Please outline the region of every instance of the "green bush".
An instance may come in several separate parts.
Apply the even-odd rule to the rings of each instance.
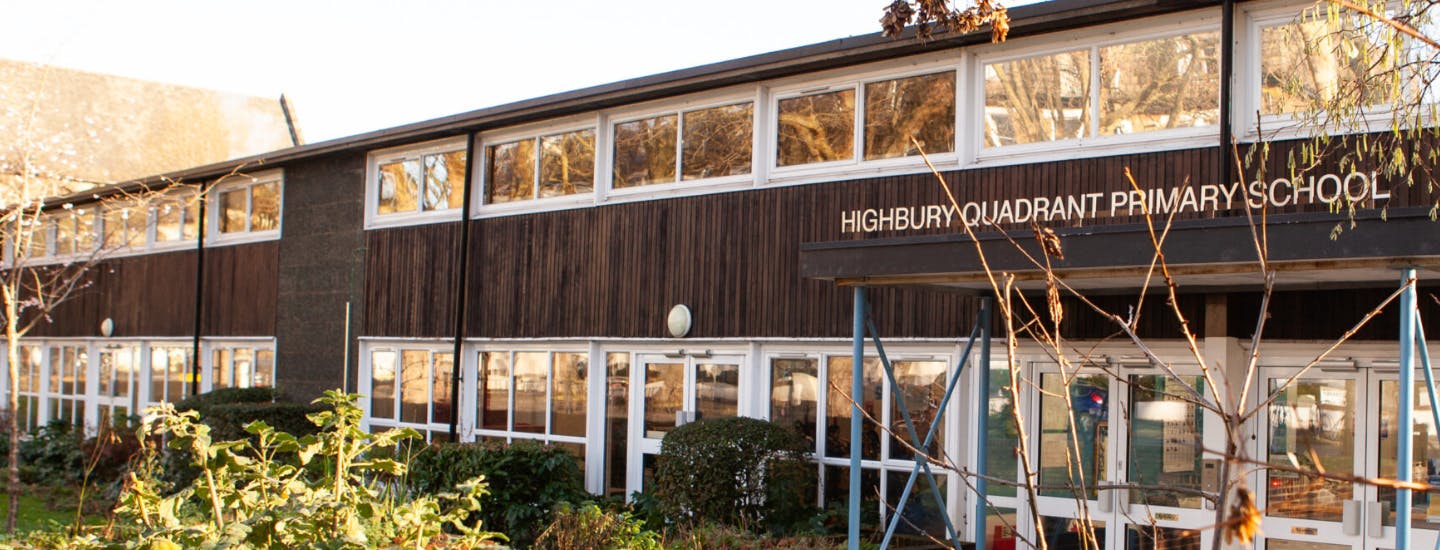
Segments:
[[[701,420],[676,428],[663,439],[656,472],[654,493],[659,499],[666,516],[678,524],[709,522],[752,529],[764,529],[774,533],[790,532],[804,527],[815,512],[814,503],[816,467],[805,458],[810,445],[799,434],[788,428],[762,420],[738,417]]]
[[[224,388],[186,398],[175,405],[177,412],[195,411],[200,421],[210,427],[212,438],[220,442],[254,437],[245,429],[251,422],[262,421],[276,430],[298,437],[317,433],[318,428],[307,416],[326,409],[313,403],[298,403],[291,401],[273,387]],[[200,472],[193,464],[193,460],[184,449],[166,449],[162,460],[164,464],[162,476],[170,489],[176,490],[189,485]]]
[[[283,397],[278,390],[270,387],[255,387],[253,388],[222,388],[188,397],[175,404],[175,409],[181,412],[195,410],[203,415],[206,410],[213,406],[218,405],[240,403],[269,403],[283,400]]]
[[[623,511],[605,511],[592,502],[576,507],[564,502],[555,512],[554,519],[535,541],[535,547],[541,549],[572,550],[607,550],[614,549],[657,550],[661,547],[659,534],[645,529],[644,522]]]
[[[57,419],[35,429],[28,440],[21,440],[19,451],[20,468],[22,481],[27,483],[52,486],[78,484],[83,476],[84,453],[82,449],[82,434],[74,425],[66,421]]]
[[[411,489],[422,494],[435,494],[454,490],[457,483],[482,474],[488,482],[490,494],[482,499],[480,517],[483,524],[507,533],[516,546],[528,547],[550,521],[553,512],[559,504],[585,502],[591,497],[584,489],[582,473],[575,458],[563,448],[522,441],[508,446],[500,443],[445,443],[428,446],[411,458],[408,482]]]

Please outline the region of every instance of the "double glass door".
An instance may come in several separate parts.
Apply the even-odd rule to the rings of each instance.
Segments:
[[[139,413],[136,409],[136,388],[140,362],[138,348],[131,346],[111,345],[100,349],[99,356],[97,394],[97,426],[106,427],[126,420],[130,416]]]
[[[1103,550],[1197,549],[1208,546],[1210,532],[1196,528],[1214,522],[1214,510],[1206,510],[1201,492],[1207,424],[1214,423],[1195,402],[1209,394],[1199,376],[1174,377],[1149,367],[1096,366],[1067,371],[1043,363],[1033,368],[1040,391],[1030,407],[1031,459],[1038,477],[1036,505],[1043,525],[1023,530],[1033,534],[1042,532],[1050,548],[1097,548]]]
[[[1360,482],[1356,478],[1394,478],[1397,472],[1399,400],[1398,372],[1392,369],[1313,368],[1302,374],[1298,368],[1265,369],[1262,401],[1273,397],[1262,414],[1256,455],[1272,466],[1259,475],[1257,505],[1265,513],[1264,536],[1257,547],[1273,550],[1369,550],[1394,548],[1394,490]],[[1440,448],[1422,377],[1414,391],[1413,478],[1418,481],[1440,482]],[[1440,495],[1412,494],[1411,533],[1413,547],[1433,547],[1440,524]],[[1329,476],[1306,475],[1321,469]]]
[[[662,438],[677,426],[704,418],[734,417],[739,414],[740,392],[745,362],[743,356],[734,355],[692,356],[686,355],[638,354],[638,368],[632,369],[630,382],[632,410],[630,419],[631,449],[630,471],[627,477],[630,492],[641,490],[653,473],[655,457],[659,452]]]

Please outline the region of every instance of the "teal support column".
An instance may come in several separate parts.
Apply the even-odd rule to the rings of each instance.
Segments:
[[[859,550],[860,543],[861,479],[862,429],[863,418],[860,405],[863,394],[863,373],[866,308],[865,287],[857,286],[854,290],[852,359],[852,377],[851,400],[849,493],[848,520],[848,550]]]
[[[1414,428],[1414,350],[1416,342],[1417,306],[1415,282],[1416,270],[1412,268],[1402,269],[1401,283],[1405,286],[1400,298],[1400,333],[1399,414],[1398,425],[1395,431],[1398,437],[1397,469],[1396,480],[1403,483],[1412,481],[1413,454],[1412,443]],[[1410,548],[1411,488],[1397,488],[1395,499],[1395,548]]]

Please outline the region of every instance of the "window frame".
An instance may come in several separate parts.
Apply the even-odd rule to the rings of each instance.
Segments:
[[[365,210],[364,229],[371,229],[453,221],[461,221],[463,217],[463,206],[424,210],[417,200],[417,208],[409,212],[379,213],[380,185],[381,181],[379,169],[382,165],[399,161],[414,160],[422,162],[424,157],[466,151],[472,136],[469,134],[453,137],[373,151],[368,154],[366,163]],[[469,182],[475,177],[474,167],[467,164],[462,182]],[[424,181],[418,183],[417,193],[423,193]],[[463,184],[459,192],[464,196]]]
[[[789,79],[772,87],[766,103],[767,125],[763,136],[765,155],[763,161],[768,173],[768,185],[800,179],[813,179],[818,176],[840,177],[875,172],[887,172],[906,169],[925,170],[925,160],[919,155],[913,155],[865,160],[865,89],[867,84],[952,72],[955,80],[953,87],[954,97],[953,143],[949,152],[925,152],[931,163],[937,166],[953,167],[960,161],[964,143],[962,130],[966,106],[964,56],[952,50],[948,55],[930,55],[908,58],[900,67],[884,66],[834,72],[822,78],[811,75]],[[852,121],[852,157],[847,159],[783,166],[779,166],[779,105],[782,100],[848,90],[854,91],[854,115]]]
[[[448,433],[450,424],[446,422],[435,422],[436,401],[434,393],[436,356],[440,354],[452,355],[452,369],[462,369],[460,361],[453,356],[454,350],[453,344],[437,341],[396,341],[372,341],[362,345],[363,375],[357,380],[359,392],[366,396],[361,401],[366,429],[372,431],[377,427],[386,429],[411,428],[420,432],[426,441],[430,441],[433,434]],[[402,421],[404,401],[402,383],[403,353],[417,351],[427,353],[429,368],[425,376],[426,414],[424,422]],[[373,356],[377,352],[392,352],[395,356],[395,369],[391,399],[393,415],[389,417],[375,417],[372,409],[374,374]],[[462,413],[462,407],[456,407],[456,421]],[[459,385],[463,389],[463,379]]]
[[[541,443],[579,445],[588,457],[590,445],[588,440],[592,421],[592,407],[598,406],[592,402],[589,388],[592,384],[591,354],[588,347],[572,346],[538,346],[517,341],[515,345],[467,346],[464,352],[474,358],[476,379],[474,383],[462,388],[470,397],[468,403],[462,396],[461,409],[468,406],[472,414],[472,423],[468,432],[457,433],[465,441],[492,440],[503,440],[507,443],[513,443],[518,440],[527,440]],[[581,356],[586,363],[585,374],[586,401],[584,426],[586,434],[575,436],[555,433],[554,416],[555,358],[556,354],[573,354]],[[515,356],[521,353],[545,353],[545,426],[542,432],[519,431],[515,429],[515,411],[516,389]],[[484,402],[482,393],[484,389],[481,379],[485,377],[483,356],[489,353],[508,353],[508,383],[505,409],[506,417],[505,429],[483,428],[482,414],[477,414]]]
[[[215,352],[228,349],[231,353],[229,359],[231,366],[231,378],[235,379],[234,362],[234,349],[248,349],[253,351],[251,374],[251,383],[247,387],[278,387],[279,360],[276,354],[276,338],[253,338],[206,339],[202,341],[200,362],[201,368],[201,394],[222,387],[241,387],[237,385],[216,386],[214,378],[215,360]],[[267,386],[256,386],[254,382],[254,366],[258,364],[260,351],[268,351],[273,359],[271,367],[271,383]]]
[[[472,184],[471,216],[477,217],[546,211],[595,205],[596,197],[603,197],[610,181],[602,170],[608,170],[608,164],[598,149],[609,140],[603,132],[606,122],[598,112],[585,115],[561,118],[539,123],[507,128],[477,134],[473,165],[470,169]],[[539,140],[545,137],[585,130],[593,131],[595,137],[594,174],[593,191],[550,197],[538,197],[539,163]],[[486,200],[489,185],[490,147],[525,141],[536,142],[531,199],[489,204]]]
[[[965,80],[970,99],[965,107],[968,132],[978,132],[967,137],[970,145],[965,154],[971,162],[962,162],[962,167],[973,168],[1133,152],[1142,148],[1148,151],[1206,147],[1218,143],[1220,126],[1218,118],[1215,124],[1205,126],[1177,128],[1104,136],[1098,135],[1099,116],[1100,50],[1107,47],[1157,40],[1190,34],[1216,33],[1223,37],[1219,10],[1188,10],[1183,12],[1122,23],[1106,25],[1066,34],[1061,38],[1049,35],[1034,38],[1032,43],[989,45],[973,47],[969,55],[972,59]],[[1065,53],[1088,50],[1090,63],[1088,99],[1091,107],[1086,126],[1086,137],[986,148],[983,135],[986,104],[985,73],[988,65]],[[1220,106],[1218,92],[1214,104]]]
[[[762,121],[761,111],[765,105],[752,89],[749,94],[723,90],[717,93],[701,94],[678,101],[670,101],[620,109],[605,118],[605,146],[606,170],[603,176],[597,173],[597,179],[605,180],[607,194],[617,199],[637,197],[653,197],[703,188],[723,188],[737,185],[754,186],[760,172],[760,139],[757,133]],[[751,156],[749,173],[687,180],[683,177],[684,115],[695,111],[746,104],[751,106]],[[667,116],[676,116],[674,177],[673,181],[623,188],[615,188],[614,167],[616,154],[615,127],[621,124]]]
[[[1249,143],[1260,141],[1310,138],[1317,129],[1306,122],[1304,113],[1263,113],[1262,85],[1263,81],[1263,30],[1296,22],[1317,5],[1313,2],[1295,2],[1291,0],[1279,0],[1242,6],[1243,16],[1236,19],[1236,40],[1242,47],[1236,49],[1234,93],[1235,113],[1252,113],[1235,121],[1235,136],[1238,141]],[[1362,107],[1358,110],[1365,122],[1358,127],[1348,127],[1338,133],[1327,127],[1320,130],[1330,134],[1366,133],[1390,130],[1395,121],[1395,114],[1388,103]],[[1392,1],[1386,4],[1391,9],[1399,9],[1400,3]],[[1255,113],[1259,113],[1258,128]]]
[[[277,169],[253,174],[243,175],[216,184],[207,193],[207,210],[204,243],[208,247],[267,241],[279,239],[283,230],[285,185],[282,171]],[[275,229],[257,230],[251,229],[253,210],[253,188],[273,183],[277,185],[277,217]],[[220,232],[220,221],[222,214],[221,201],[224,193],[243,189],[247,191],[246,202],[245,230],[225,233]]]

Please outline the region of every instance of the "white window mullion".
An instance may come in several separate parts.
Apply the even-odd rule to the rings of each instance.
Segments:
[[[864,147],[864,112],[865,96],[864,98],[865,87],[863,82],[859,82],[853,86],[854,92],[855,104],[852,109],[853,119],[853,143],[852,160],[849,164],[858,164],[863,161]]]
[[[677,111],[675,115],[677,119],[676,124],[675,149],[674,172],[674,182],[679,182],[683,181],[683,161],[684,141],[683,137],[684,133],[684,128],[685,112],[681,111]]]
[[[1099,47],[1093,46],[1089,48],[1090,68],[1089,72],[1090,92],[1090,107],[1088,132],[1087,138],[1093,139],[1099,137],[1100,113],[1100,92],[1101,80],[1100,75],[1101,71],[1099,51]]]

